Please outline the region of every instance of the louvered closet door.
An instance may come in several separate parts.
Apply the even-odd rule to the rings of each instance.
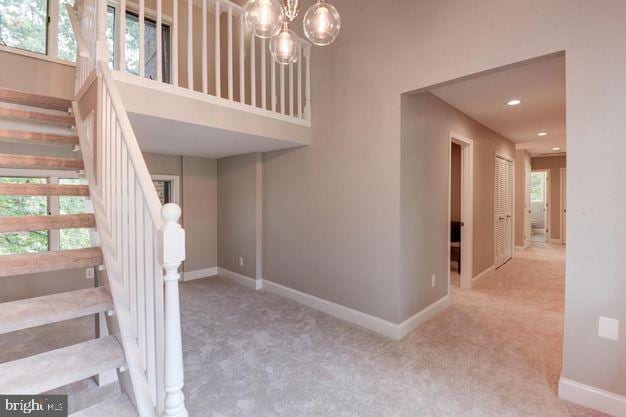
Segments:
[[[494,220],[495,228],[494,245],[495,245],[494,258],[495,268],[499,267],[512,257],[512,242],[513,236],[512,227],[513,197],[513,166],[511,162],[499,157],[495,157],[495,175]]]

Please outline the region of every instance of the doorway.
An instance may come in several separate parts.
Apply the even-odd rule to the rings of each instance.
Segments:
[[[530,195],[531,201],[531,212],[530,216],[531,226],[531,240],[534,242],[549,242],[550,220],[548,214],[550,193],[549,190],[549,170],[542,169],[540,170],[532,170],[531,175]]]
[[[450,285],[454,285],[465,290],[471,289],[472,283],[473,253],[473,140],[450,131],[449,138],[449,203],[448,224],[449,248],[448,255],[449,273],[448,280]]]
[[[524,170],[525,176],[524,203],[524,249],[530,248],[531,242],[532,229],[531,224],[531,191],[530,193],[531,185],[531,181],[532,169],[530,163],[525,163]]]
[[[560,217],[561,225],[561,244],[566,245],[566,228],[567,220],[566,222],[567,210],[566,187],[566,168],[560,168],[560,181],[561,179],[560,188],[560,193],[561,199],[560,203],[561,211],[561,219]]]

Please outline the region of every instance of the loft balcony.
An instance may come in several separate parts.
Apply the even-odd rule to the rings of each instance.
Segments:
[[[147,6],[157,6],[146,0],[138,4],[124,1],[108,4],[106,18],[109,36],[106,50],[98,45],[104,45],[104,32],[83,40],[84,56],[98,56],[100,60],[108,62],[130,120],[142,150],[151,152],[219,157],[252,152],[262,152],[308,145],[310,141],[310,44],[301,39],[298,62],[286,66],[275,63],[269,51],[269,41],[256,38],[245,25],[242,6],[228,0],[198,0],[191,2],[164,0],[157,3],[162,7],[158,10]],[[97,0],[77,1],[77,22],[85,33],[89,33]],[[79,65],[78,73],[90,71],[90,65]],[[84,79],[87,73],[77,76]]]

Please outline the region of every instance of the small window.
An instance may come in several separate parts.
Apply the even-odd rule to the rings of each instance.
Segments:
[[[531,172],[531,203],[541,203],[545,202],[545,172]]]
[[[66,4],[73,5],[74,0],[59,0],[59,14],[57,42],[58,52],[58,58],[69,61],[74,62],[76,61],[76,53],[77,47],[74,32],[66,8]]]
[[[172,202],[171,197],[171,192],[172,182],[163,180],[153,180],[154,185],[157,192],[157,194],[162,205]]]
[[[47,54],[47,34],[48,12],[48,0],[0,0],[0,44],[42,54]]]
[[[77,249],[91,247],[91,241],[88,229],[82,228],[76,228],[72,229],[60,229],[60,250],[64,250]],[[81,196],[61,196],[59,199],[59,214],[81,214],[86,212],[85,202],[85,198]],[[84,180],[76,178],[70,179],[66,179],[60,178],[58,184],[87,184]]]
[[[0,233],[0,255],[42,252],[49,250],[49,235],[48,231],[35,231],[31,232],[20,232]],[[0,195],[0,216],[21,216],[44,215],[48,215],[48,199],[44,196],[24,196]],[[0,177],[0,183],[21,184],[44,184],[48,181],[44,178]]]

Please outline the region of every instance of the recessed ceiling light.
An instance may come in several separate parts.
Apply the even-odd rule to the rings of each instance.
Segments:
[[[559,147],[553,147],[552,150],[555,151],[559,151],[562,149]]]
[[[516,106],[522,103],[522,100],[518,99],[511,99],[505,103],[509,106]]]
[[[537,133],[537,136],[547,136],[547,132],[542,131],[542,132]]]

